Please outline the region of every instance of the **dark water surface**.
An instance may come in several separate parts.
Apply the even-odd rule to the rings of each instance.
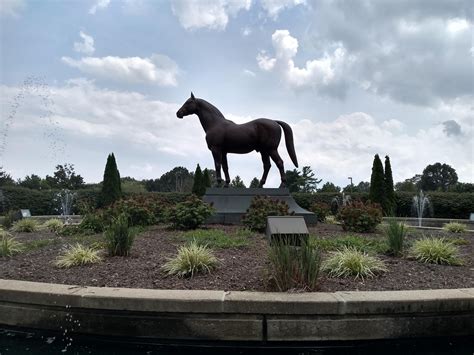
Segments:
[[[135,339],[95,337],[63,334],[54,334],[29,330],[9,329],[0,328],[0,355],[73,354],[102,354],[106,355],[139,354],[157,354],[161,355],[176,354],[224,354],[228,355],[241,354],[290,354],[380,354],[384,355],[391,354],[403,355],[412,354],[474,354],[474,339],[466,337],[458,338],[436,338],[404,339],[385,341],[345,342],[329,342],[309,344],[296,343],[289,345],[276,345],[248,344],[244,346],[230,343],[201,344],[191,343],[158,343],[154,341],[143,341],[139,342]]]

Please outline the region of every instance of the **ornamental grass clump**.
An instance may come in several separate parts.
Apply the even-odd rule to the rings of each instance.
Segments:
[[[272,241],[269,253],[269,258],[271,265],[270,273],[271,277],[279,291],[284,291],[296,289],[310,291],[316,289],[318,283],[318,279],[321,263],[321,254],[318,248],[312,247],[307,241],[302,241],[301,246],[297,247],[291,245],[283,240],[276,239]]]
[[[410,256],[415,259],[424,263],[429,263],[449,265],[461,265],[462,261],[459,256],[458,248],[451,242],[443,238],[424,238],[414,242],[410,250]]]
[[[110,256],[128,256],[134,241],[135,234],[133,230],[129,227],[128,215],[122,213],[117,217],[113,219],[111,224],[104,233],[106,241],[106,247]]]
[[[1,232],[0,230],[0,257],[5,257],[14,255],[23,251],[23,244],[19,242],[7,232],[2,230]]]
[[[25,218],[15,222],[12,227],[13,232],[28,232],[26,233],[36,232],[38,229],[38,225],[37,221],[30,218]]]
[[[56,218],[53,218],[48,220],[43,223],[42,228],[43,228],[51,232],[58,233],[63,229],[64,225],[64,223],[60,220]]]
[[[358,249],[349,247],[345,247],[333,253],[322,265],[323,270],[327,272],[328,276],[333,277],[352,277],[364,279],[368,277],[372,277],[379,273],[387,271],[387,269],[383,261]]]
[[[205,245],[200,245],[194,241],[186,245],[179,247],[177,255],[173,258],[169,258],[162,268],[169,275],[176,275],[179,277],[192,277],[197,273],[209,273],[218,266],[219,260],[214,256],[212,251]]]
[[[405,225],[401,223],[399,223],[394,220],[390,220],[385,228],[385,234],[387,238],[388,246],[388,252],[393,255],[398,256],[402,254],[403,250],[404,239],[405,239],[407,233],[407,229]]]
[[[446,231],[454,233],[463,233],[467,231],[467,229],[466,225],[461,223],[455,222],[451,222],[444,225],[443,228]]]
[[[78,243],[70,246],[56,259],[55,264],[56,266],[62,268],[69,268],[69,267],[86,265],[96,263],[103,259],[99,256],[99,251],[92,247],[84,246]]]

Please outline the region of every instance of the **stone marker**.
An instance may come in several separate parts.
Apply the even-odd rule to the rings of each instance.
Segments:
[[[309,234],[304,218],[301,216],[267,216],[267,222],[266,235],[270,243],[275,240],[279,240],[292,245],[301,245],[301,240],[308,241]]]

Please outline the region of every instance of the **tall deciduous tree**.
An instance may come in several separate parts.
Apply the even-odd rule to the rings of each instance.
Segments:
[[[423,171],[421,178],[421,189],[428,191],[437,191],[435,190],[447,191],[449,187],[453,186],[458,182],[458,177],[456,172],[454,168],[447,164],[441,164],[440,162],[427,166]]]
[[[370,186],[369,197],[372,202],[378,203],[382,206],[384,206],[385,196],[384,175],[384,171],[383,166],[378,154],[377,153],[374,157],[371,176]]]
[[[74,165],[66,163],[64,165],[60,164],[56,166],[56,171],[54,172],[53,177],[47,175],[45,179],[48,185],[52,188],[59,188],[70,189],[72,190],[84,187],[85,185],[84,181],[81,175],[77,174],[74,169]]]
[[[319,191],[320,192],[339,193],[341,189],[339,186],[337,186],[331,182],[326,182]]]
[[[101,202],[103,206],[110,205],[121,197],[121,186],[120,175],[117,166],[114,154],[112,153],[108,155],[107,161],[104,172],[104,176],[102,185]]]
[[[394,187],[390,159],[387,155],[385,158],[384,180],[385,192],[385,204],[384,209],[387,215],[393,215],[395,211],[396,205]]]

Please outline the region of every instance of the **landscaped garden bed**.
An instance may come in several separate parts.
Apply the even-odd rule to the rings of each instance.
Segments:
[[[198,230],[182,231],[174,230],[165,225],[156,225],[141,228],[136,235],[129,256],[107,256],[104,233],[56,233],[43,229],[33,232],[9,232],[21,246],[22,251],[11,256],[0,257],[0,278],[77,285],[161,289],[184,289],[276,291],[275,282],[271,276],[272,265],[269,260],[269,246],[264,234],[249,231],[241,226],[204,225]],[[323,264],[337,250],[342,250],[346,247],[359,250],[382,261],[386,271],[377,273],[372,277],[329,277],[329,273],[321,269],[315,290],[328,292],[351,290],[392,290],[462,288],[474,287],[474,232],[454,233],[447,231],[422,231],[412,228],[408,229],[402,253],[398,257],[389,252],[384,226],[380,225],[374,233],[359,233],[344,231],[340,225],[321,223],[310,229],[310,246],[321,251]],[[167,274],[163,267],[170,259],[176,256],[179,247],[187,245],[193,240],[210,248],[218,260],[217,266],[208,272],[197,272],[191,277],[181,277]],[[422,262],[414,259],[410,252],[410,246],[424,237],[444,238],[453,242],[458,251],[462,265],[445,265]],[[77,243],[97,250],[101,261],[91,264],[66,268],[57,266],[56,261],[67,247]],[[293,292],[302,292],[294,288]]]

